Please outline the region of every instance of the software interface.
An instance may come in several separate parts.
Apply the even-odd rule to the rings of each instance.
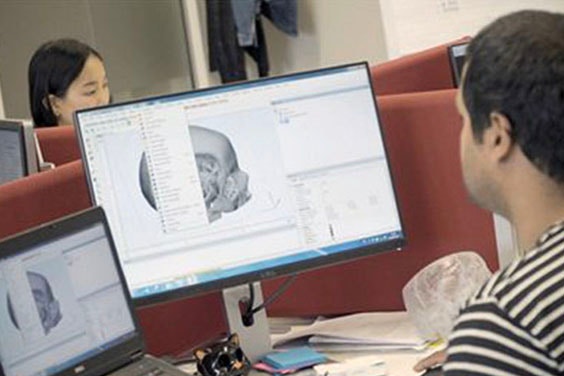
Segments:
[[[98,225],[75,234],[37,247],[16,256],[0,259],[0,349],[0,359],[5,376],[50,375],[101,351],[115,343],[128,338],[135,333],[135,329],[103,226]]]
[[[16,129],[6,129],[0,128],[0,184],[26,176],[25,157],[25,152],[23,144],[23,138],[20,132]]]
[[[81,112],[77,116],[89,178],[95,202],[105,208],[129,286],[134,297],[143,297],[183,287],[333,254],[403,236],[366,65],[355,65],[311,73],[169,96]]]

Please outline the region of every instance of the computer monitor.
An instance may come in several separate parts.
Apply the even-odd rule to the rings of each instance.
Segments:
[[[463,67],[465,62],[466,52],[469,42],[465,42],[463,43],[455,44],[448,47],[449,58],[453,80],[455,87],[459,87],[461,79]]]
[[[355,64],[139,100],[77,111],[75,119],[89,186],[94,203],[103,207],[107,214],[130,290],[137,304],[142,305],[240,285],[401,248],[405,239],[367,63]],[[239,311],[236,302],[226,303],[229,325],[235,327],[229,312]]]
[[[14,120],[0,119],[0,184],[23,177],[38,171],[38,163],[34,136],[33,125],[29,122],[22,120]]]

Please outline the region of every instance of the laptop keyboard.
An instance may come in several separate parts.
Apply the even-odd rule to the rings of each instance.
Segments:
[[[160,375],[165,374],[165,371],[159,368],[160,367],[156,367],[148,370],[141,370],[141,372],[136,374],[136,376],[156,376]]]
[[[129,365],[128,366],[113,372],[111,375],[114,376],[163,376],[172,375],[176,376],[180,373],[183,373],[179,369],[178,371],[172,366],[170,366],[171,370],[168,370],[168,364],[159,364],[160,362],[155,359],[148,358],[144,358]]]
[[[137,374],[136,372],[134,376],[156,376],[164,374],[166,372],[159,367],[153,365],[152,364],[150,368],[146,367],[140,367],[139,366]]]

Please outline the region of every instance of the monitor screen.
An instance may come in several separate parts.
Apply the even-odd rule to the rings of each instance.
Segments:
[[[105,208],[132,296],[138,304],[147,304],[301,271],[401,247],[405,240],[367,64],[362,63],[158,97],[78,111],[75,118],[93,202]]]
[[[450,61],[453,80],[456,88],[460,86],[461,77],[466,55],[466,51],[468,46],[468,42],[460,44],[452,45],[448,47]]]
[[[37,171],[37,164],[35,146],[32,125],[18,120],[0,120],[0,184],[26,176]]]

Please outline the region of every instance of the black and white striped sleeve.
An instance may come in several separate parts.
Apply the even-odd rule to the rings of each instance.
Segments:
[[[525,330],[500,309],[494,297],[475,300],[462,311],[454,330],[449,340],[448,357],[444,367],[444,376],[475,375],[560,375],[558,362],[552,357],[544,344]]]

